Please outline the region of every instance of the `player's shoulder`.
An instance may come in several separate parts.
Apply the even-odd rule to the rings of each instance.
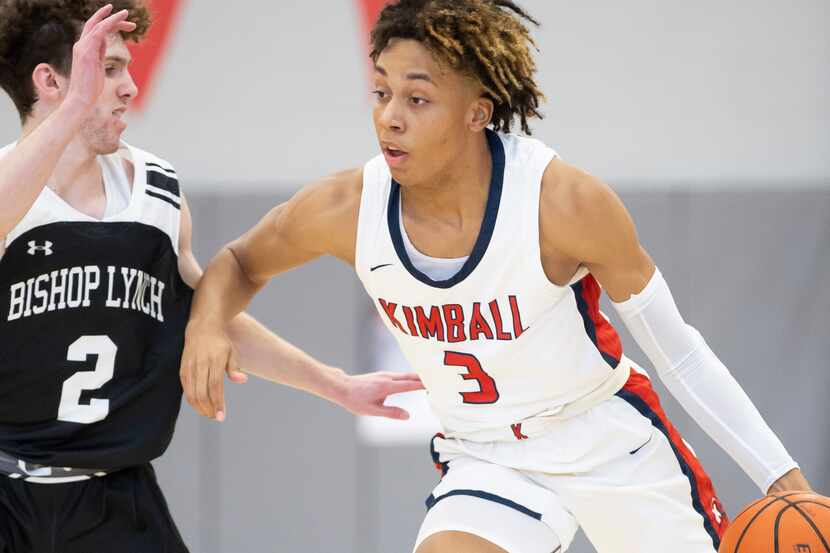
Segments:
[[[558,153],[543,141],[533,137],[510,133],[500,133],[498,135],[504,148],[505,160],[507,164],[512,164],[522,166],[532,163],[538,160],[545,161],[559,157]]]
[[[6,155],[16,146],[17,142],[14,142],[0,147],[0,159],[2,159]]]
[[[179,207],[184,204],[183,194],[176,169],[169,161],[153,153],[122,142],[118,151],[112,155],[123,163],[128,175],[131,181],[136,172],[146,175],[145,183],[148,194],[158,196],[163,196],[174,204]]]
[[[124,150],[130,153],[129,161],[135,164],[142,164],[146,167],[161,169],[169,173],[175,174],[175,168],[172,163],[156,154],[123,142],[121,150]]]
[[[617,207],[619,200],[615,192],[601,179],[580,168],[570,164],[559,158],[555,158],[550,161],[543,175],[540,199],[543,219],[547,218],[560,221],[587,224],[601,220],[608,211]]]

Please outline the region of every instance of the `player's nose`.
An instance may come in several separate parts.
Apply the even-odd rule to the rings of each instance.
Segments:
[[[119,96],[123,99],[127,99],[131,100],[136,98],[139,91],[138,87],[129,71],[126,71],[124,80],[119,87]]]
[[[384,106],[383,107],[379,117],[379,122],[384,128],[398,132],[405,130],[404,119],[402,111],[397,101],[393,99]]]

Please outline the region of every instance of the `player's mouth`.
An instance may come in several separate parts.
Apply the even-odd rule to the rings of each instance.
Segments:
[[[409,153],[395,146],[389,145],[383,145],[383,153],[388,165],[391,167],[397,166],[404,162],[408,157]]]
[[[127,127],[127,123],[124,119],[127,109],[126,107],[122,107],[112,111],[112,114],[116,127],[123,131]]]

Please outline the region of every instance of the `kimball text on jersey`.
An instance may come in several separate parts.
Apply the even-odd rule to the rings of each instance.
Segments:
[[[450,304],[425,308],[421,306],[412,307],[391,302],[379,297],[378,301],[392,326],[407,335],[440,341],[455,342],[484,339],[505,341],[518,339],[528,329],[523,326],[519,305],[516,296],[508,296],[509,310],[512,321],[512,332],[506,332],[499,300],[495,299],[488,303],[492,324],[488,321],[480,302],[473,302],[471,309],[465,310],[461,304]],[[399,306],[403,316],[402,321],[397,313]]]
[[[95,302],[105,301],[106,308],[125,309],[141,312],[159,321],[164,322],[162,298],[166,284],[150,274],[134,268],[110,266],[104,268],[92,265],[55,270],[11,285],[8,321],[40,315],[44,313],[68,309],[88,308]],[[102,277],[106,279],[106,283],[102,283]],[[102,296],[106,289],[106,299]]]

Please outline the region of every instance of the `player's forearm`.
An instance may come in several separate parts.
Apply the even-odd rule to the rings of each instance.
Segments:
[[[715,355],[697,331],[685,323],[679,312],[668,288],[657,270],[645,289],[625,302],[614,304],[636,341],[652,362],[669,390],[695,420],[744,470],[765,493],[774,481],[797,466],[775,434],[766,423],[750,399],[728,370]]]
[[[16,226],[33,204],[47,183],[59,160],[68,145],[76,135],[81,126],[86,113],[85,109],[64,103],[41,124],[17,144],[15,148],[0,160],[0,198],[4,198],[0,205],[0,236],[5,236]]]
[[[231,250],[225,246],[214,258],[210,263],[200,281],[194,297],[189,326],[205,324],[212,325],[224,325],[246,308],[254,296],[263,287],[253,283],[248,279]]]
[[[740,385],[701,338],[699,353],[689,357],[688,361],[671,372],[661,374],[663,382],[682,406],[715,442],[719,444],[741,467],[764,493],[780,477],[798,466]]]
[[[322,363],[273,333],[247,314],[243,313],[235,317],[227,327],[228,333],[238,353],[240,367],[244,372],[258,376],[264,379],[308,392],[335,403],[341,402],[346,374],[341,370]]]

